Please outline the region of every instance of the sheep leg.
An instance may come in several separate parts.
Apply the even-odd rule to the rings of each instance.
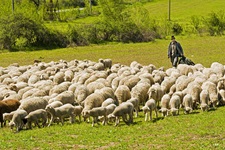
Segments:
[[[37,127],[38,125],[38,128],[41,128],[38,122],[38,119],[35,123]]]
[[[52,115],[49,123],[48,126],[49,127],[51,125],[54,119],[54,117]]]
[[[103,120],[102,125],[105,125],[106,123],[106,116],[105,114]]]
[[[60,118],[62,125],[64,125],[64,119],[65,118],[61,117]]]
[[[71,115],[71,124],[75,122],[75,118],[74,120],[75,116],[73,115]]]
[[[95,117],[93,117],[92,120],[92,127],[94,127],[95,119]]]
[[[116,118],[115,125],[116,127],[119,123],[120,117],[118,116]]]
[[[125,123],[127,123],[127,119],[126,114],[124,114],[123,113],[122,118]]]
[[[158,117],[158,112],[156,108],[155,110],[155,115],[157,119]]]

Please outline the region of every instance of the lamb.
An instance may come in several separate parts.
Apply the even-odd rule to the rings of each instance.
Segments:
[[[157,83],[156,83],[150,87],[148,92],[149,96],[149,100],[151,98],[155,100],[156,101],[158,108],[159,106],[159,104],[161,99],[163,95],[164,94],[162,88],[161,90],[161,86]]]
[[[0,101],[0,117],[1,127],[3,127],[4,120],[3,119],[3,113],[9,113],[13,111],[17,110],[21,103],[17,100],[11,99],[6,100]]]
[[[107,98],[102,104],[101,107],[105,107],[111,104],[115,104],[115,100],[111,98]]]
[[[48,127],[50,126],[55,119],[56,118],[58,117],[60,120],[62,125],[64,125],[64,118],[66,117],[70,117],[71,123],[74,123],[74,109],[75,109],[73,105],[71,104],[63,104],[65,105],[55,108],[54,108],[50,106],[46,107],[45,110],[51,114],[51,119],[48,125]]]
[[[132,98],[128,100],[127,101],[127,102],[131,102],[132,103],[134,107],[134,112],[135,110],[136,114],[135,116],[138,117],[139,105],[139,100],[136,98]]]
[[[15,112],[16,111],[13,111],[9,113],[4,113],[3,116],[4,126],[6,126],[6,121],[10,122],[11,121],[13,116]]]
[[[128,102],[124,102],[122,103],[118,106],[115,109],[112,113],[108,115],[108,117],[109,119],[114,118],[116,118],[115,125],[116,127],[119,123],[121,115],[123,120],[126,123],[133,123],[133,113],[134,107],[132,103]],[[127,116],[126,118],[127,113],[129,116],[129,120],[127,120]]]
[[[32,129],[32,122],[34,122],[36,126],[38,126],[40,128],[39,122],[41,119],[43,128],[46,124],[47,120],[47,114],[46,110],[42,109],[38,109],[36,110],[31,112],[22,120],[27,124],[29,129]]]
[[[38,109],[46,109],[44,108],[48,105],[48,101],[45,99],[41,97],[31,97],[33,98],[28,98],[21,100],[21,104],[18,109],[22,109],[26,111],[28,113],[29,113]]]
[[[163,97],[161,99],[161,109],[159,109],[159,112],[161,112],[163,117],[164,117],[168,116],[169,112],[169,107],[170,95],[168,94],[167,94],[163,95]]]
[[[209,109],[208,102],[209,104],[209,94],[207,90],[202,90],[200,94],[200,103],[201,101],[200,107],[202,111],[208,111]]]
[[[192,96],[190,94],[186,94],[183,99],[183,104],[182,104],[184,108],[184,113],[188,114],[192,112],[193,108],[193,103]]]
[[[158,118],[158,116],[156,102],[153,98],[152,98],[148,100],[142,108],[143,111],[145,116],[145,121],[152,120],[152,111],[155,111],[156,118]],[[149,118],[148,115],[148,111],[149,113]]]
[[[76,106],[74,106],[74,113],[75,117],[74,118],[74,123],[76,120],[76,116],[80,117],[79,118],[79,122],[81,122],[81,114],[83,110],[83,107],[80,105]]]
[[[55,101],[53,102],[48,104],[46,107],[50,106],[54,108],[55,108],[59,107],[63,105],[63,103],[59,101]]]
[[[106,121],[106,108],[104,107],[96,107],[90,110],[85,111],[83,114],[82,114],[84,118],[93,117],[92,122],[92,128],[96,122],[97,124],[98,122],[98,117],[103,116],[104,118],[103,123],[101,124],[105,125]]]
[[[112,113],[113,113],[113,112],[117,106],[114,104],[110,104],[106,106],[105,105],[106,111],[106,117],[107,115],[106,119],[106,123],[108,123],[108,115]],[[101,119],[100,117],[99,119]]]
[[[20,110],[16,110],[14,114],[12,119],[9,124],[10,128],[13,130],[14,125],[16,127],[16,131],[18,132],[22,129],[24,125],[23,120],[27,115],[27,112],[24,110],[18,109]]]
[[[177,95],[173,95],[170,100],[169,104],[170,108],[170,112],[171,112],[173,116],[178,115],[179,115],[179,110],[181,102],[180,97]]]

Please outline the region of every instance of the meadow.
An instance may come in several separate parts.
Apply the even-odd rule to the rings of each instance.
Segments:
[[[141,150],[153,149],[178,150],[182,149],[191,150],[220,150],[225,148],[225,128],[224,124],[225,120],[225,106],[207,112],[203,112],[196,110],[192,113],[187,115],[183,113],[181,108],[179,116],[169,116],[165,118],[160,117],[149,122],[145,122],[143,112],[140,112],[138,118],[134,118],[134,123],[128,126],[123,121],[116,128],[113,123],[104,126],[100,124],[92,127],[90,123],[83,122],[71,124],[67,121],[63,127],[59,124],[54,124],[50,127],[40,128],[35,127],[31,130],[23,130],[18,133],[13,132],[9,127],[0,128],[0,149],[5,150],[12,149],[22,150],[27,149],[31,150],[74,149],[93,149],[100,150],[111,149],[126,150],[130,149]],[[16,52],[0,51],[0,67],[6,67],[14,63],[21,65],[32,65],[35,59],[45,62],[64,60],[70,61],[75,59],[80,60],[89,60],[96,61],[100,58],[111,58],[114,63],[120,63],[128,66],[132,61],[136,61],[144,65],[154,64],[157,68],[162,67],[166,69],[171,67],[171,63],[167,57],[167,48],[170,41],[170,35],[166,39],[158,40],[158,39],[153,42],[141,43],[131,43],[127,44],[121,43],[110,43],[102,45],[94,45],[79,47],[73,47],[49,50],[45,49],[36,51],[20,51]],[[214,62],[225,64],[225,56],[224,52],[225,48],[225,36],[215,36],[215,37],[192,35],[188,35],[176,36],[177,41],[179,41],[183,47],[185,56],[197,63],[203,64],[205,67],[209,67]],[[212,11],[223,9],[224,0],[211,1],[199,0],[197,1],[202,4],[196,5],[196,0],[191,1],[187,0],[174,0],[172,4],[173,9],[172,14],[172,20],[185,22],[185,19],[193,15],[206,15]],[[150,12],[156,16],[160,13],[159,19],[167,17],[167,0],[156,0],[153,4],[145,6],[153,11]],[[62,24],[53,25],[49,23],[49,27],[54,28],[61,28]],[[78,19],[77,22],[83,22]]]

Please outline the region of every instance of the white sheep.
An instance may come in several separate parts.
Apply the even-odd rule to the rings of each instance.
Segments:
[[[105,125],[106,121],[106,108],[104,107],[96,107],[94,108],[86,111],[82,114],[84,118],[88,118],[90,117],[94,118],[92,120],[92,128],[96,122],[97,124],[98,122],[98,117],[103,116],[104,119],[103,120],[102,124]]]
[[[133,104],[134,108],[134,110],[136,114],[135,116],[138,117],[139,107],[139,100],[136,98],[132,98],[128,100],[127,101],[127,102],[131,102]]]
[[[10,128],[13,130],[14,125],[16,127],[16,131],[18,132],[22,129],[24,125],[23,120],[27,115],[27,112],[24,110],[23,110],[19,109],[21,110],[16,110],[12,118],[12,119],[9,124]]]
[[[207,81],[203,83],[201,87],[203,91],[204,90],[207,90],[209,94],[210,102],[213,106],[215,109],[218,101],[218,97],[217,88],[216,84],[210,81]]]
[[[65,91],[61,93],[55,97],[49,100],[50,101],[59,101],[64,104],[71,103],[69,104],[74,104],[75,102],[75,100],[74,95],[72,91]]]
[[[6,126],[6,122],[8,121],[9,123],[11,121],[15,112],[16,111],[13,111],[9,113],[4,113],[3,116],[4,126]]]
[[[188,114],[192,112],[193,108],[193,103],[192,96],[190,94],[186,94],[183,99],[183,104],[182,104],[184,108],[184,113]]]
[[[161,112],[163,117],[164,117],[168,116],[169,112],[169,107],[170,95],[168,94],[167,94],[163,95],[163,97],[161,99],[161,109],[160,107],[159,112]]]
[[[154,84],[150,87],[148,92],[149,96],[148,98],[151,99],[151,98],[155,100],[157,104],[158,108],[160,103],[162,96],[163,98],[164,93],[162,89],[161,90],[161,86],[157,83]]]
[[[200,107],[202,111],[208,111],[209,109],[209,105],[208,107],[209,101],[209,94],[207,90],[202,90],[200,94],[200,100],[201,104],[200,102]]]
[[[118,125],[120,121],[120,117],[122,116],[123,121],[126,123],[133,123],[133,111],[134,107],[132,103],[128,102],[124,102],[122,103],[118,106],[115,109],[112,113],[108,115],[108,118],[111,119],[115,118],[116,119],[115,124],[116,127]],[[126,115],[130,116],[129,117],[129,120],[127,120],[127,116]]]
[[[218,100],[220,105],[224,106],[225,104],[225,90],[224,89],[220,89],[218,93]]]
[[[41,97],[30,97],[32,98],[27,98],[20,101],[21,103],[21,104],[18,109],[22,109],[26,111],[28,113],[29,113],[38,109],[46,109],[44,108],[48,105],[48,101],[45,99]]]
[[[176,80],[176,77],[170,76],[172,77],[165,77],[161,84],[161,88],[163,91],[163,93],[169,93],[171,86],[175,84]]]
[[[112,60],[110,59],[99,59],[99,62],[102,63],[103,63],[105,69],[108,68],[110,69],[112,66]]]
[[[151,98],[151,99],[148,100],[142,108],[143,111],[145,116],[145,121],[152,120],[152,111],[155,111],[156,118],[158,118],[157,108],[156,101],[155,100]],[[149,113],[149,117],[148,115]]]
[[[70,117],[70,122],[73,123],[74,123],[74,106],[70,104],[63,104],[65,105],[55,108],[54,108],[50,106],[46,107],[45,110],[51,114],[51,119],[48,125],[48,127],[51,125],[54,120],[58,117],[61,122],[62,126],[64,123],[64,118],[69,117]]]
[[[111,98],[107,98],[102,104],[102,105],[100,106],[105,107],[111,104],[115,104],[115,100]]]
[[[38,109],[36,110],[31,112],[23,119],[26,123],[27,124],[29,129],[32,129],[32,123],[34,122],[36,126],[38,126],[40,129],[39,121],[43,122],[42,123],[43,128],[46,124],[47,120],[47,114],[46,110],[42,109]]]
[[[131,96],[130,89],[125,85],[119,85],[114,94],[115,94],[116,97],[120,105],[122,102],[124,102],[131,98]]]
[[[66,70],[64,74],[64,81],[68,81],[71,82],[74,76],[74,74],[72,70]]]
[[[141,82],[137,83],[137,85],[132,88],[131,93],[131,97],[133,98],[137,98],[139,102],[140,105],[141,103],[143,106],[148,99],[148,91],[150,87],[150,84],[146,83],[139,83]]]
[[[178,115],[179,115],[179,110],[181,102],[180,97],[177,95],[173,95],[170,100],[169,104],[170,108],[170,112],[171,112],[173,116]]]
[[[66,75],[62,72],[58,72],[54,75],[53,80],[54,84],[59,84],[63,82],[64,80],[64,76]]]

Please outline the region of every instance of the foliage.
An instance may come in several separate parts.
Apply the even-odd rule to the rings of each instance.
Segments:
[[[208,30],[211,36],[212,35],[224,35],[225,25],[225,15],[224,11],[220,11],[218,12],[214,12],[210,13],[208,18],[205,18],[205,23],[208,28]]]
[[[172,27],[172,32],[177,35],[181,34],[183,30],[182,26],[178,23],[174,23]]]

